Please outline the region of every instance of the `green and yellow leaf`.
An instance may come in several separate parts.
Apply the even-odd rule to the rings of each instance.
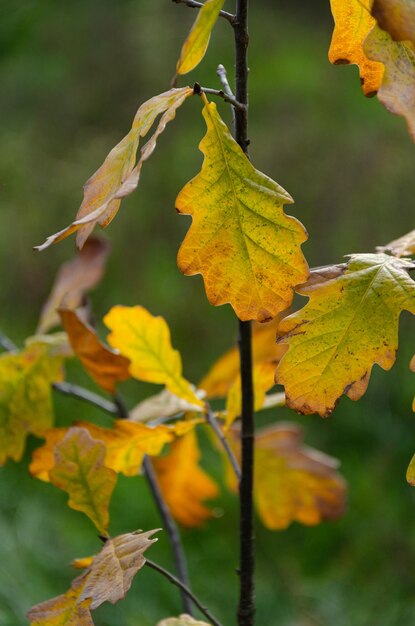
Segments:
[[[334,64],[355,64],[359,67],[361,84],[364,94],[370,97],[377,93],[381,85],[384,69],[382,63],[376,61],[366,55],[363,46],[365,39],[376,23],[370,12],[372,0],[331,0],[331,8],[335,24],[333,35],[329,51],[329,61]]]
[[[130,361],[120,354],[113,351],[101,342],[94,329],[82,320],[78,312],[74,310],[64,309],[60,309],[59,314],[64,328],[67,333],[72,349],[95,382],[102,388],[110,393],[114,394],[116,390],[116,383],[129,379],[131,375],[129,369]]]
[[[192,429],[189,433],[178,439],[172,444],[169,452],[166,456],[152,460],[162,494],[175,520],[185,527],[199,527],[208,519],[212,517],[212,511],[202,502],[218,497],[218,488],[216,483],[199,467],[200,453],[195,432]]]
[[[117,479],[116,473],[104,465],[106,452],[105,445],[100,441],[94,440],[86,429],[74,427],[69,429],[62,440],[55,447],[55,463],[49,474],[50,482],[68,493],[69,497],[68,505],[75,510],[85,513],[95,525],[101,534],[106,535],[109,524],[109,504]]]
[[[77,214],[75,221],[66,228],[51,236],[41,246],[37,246],[36,250],[42,250],[58,242],[77,231],[77,245],[81,249],[97,223],[103,228],[108,226],[118,211],[122,199],[132,193],[138,185],[143,164],[151,155],[155,149],[158,137],[164,130],[167,124],[175,118],[176,112],[186,99],[193,94],[193,90],[188,87],[170,90],[152,98],[140,106],[134,119],[131,130],[110,152],[102,165],[85,184],[83,201]],[[149,140],[142,148],[140,157],[136,165],[136,155],[140,139],[148,133],[159,115],[161,116],[155,131]]]
[[[172,348],[169,328],[163,317],[151,315],[145,308],[139,306],[132,307],[114,306],[104,318],[104,322],[112,332],[108,337],[108,343],[131,361],[130,372],[133,377],[150,383],[164,384],[171,393],[196,406],[203,407],[203,402],[198,398],[191,385],[182,375],[182,365],[180,353]]]
[[[199,12],[190,32],[183,45],[179,59],[176,68],[176,73],[180,75],[186,74],[195,68],[204,57],[208,47],[211,33],[224,3],[224,0],[206,0]]]
[[[207,132],[199,147],[205,156],[201,172],[182,189],[176,201],[176,206],[179,213],[193,216],[193,222],[178,253],[178,266],[185,275],[202,274],[209,303],[216,305],[230,303],[241,320],[267,321],[291,305],[294,287],[308,278],[308,268],[301,251],[301,245],[307,238],[306,231],[299,221],[286,215],[282,205],[293,202],[291,196],[275,182],[254,168],[221,119],[214,104],[206,101],[203,113],[207,126]]]
[[[95,556],[89,568],[73,581],[70,589],[67,593],[37,605],[30,610],[27,616],[32,626],[93,626],[90,610],[94,610],[107,601],[114,604],[125,597],[137,572],[142,568],[146,561],[143,554],[157,539],[150,538],[157,530],[124,534],[107,540],[99,554]]]
[[[339,267],[332,273],[332,277],[319,279],[314,277],[297,291],[308,297],[309,301],[304,308],[283,320],[280,326],[280,340],[290,347],[277,368],[276,382],[284,385],[288,406],[303,414],[318,413],[322,416],[328,416],[343,393],[353,400],[359,399],[366,391],[372,366],[376,363],[386,370],[392,367],[398,345],[398,324],[401,311],[407,310],[415,314],[415,283],[407,273],[415,268],[415,263],[407,259],[400,259],[384,254],[352,254],[346,267]]]
[[[255,454],[254,496],[257,512],[265,526],[272,530],[283,530],[295,521],[311,526],[319,523],[324,520],[336,520],[344,513],[346,497],[346,485],[343,479],[336,471],[339,465],[338,461],[312,448],[302,445],[302,431],[296,424],[277,424],[261,430],[256,435]],[[240,457],[240,431],[230,430],[231,444],[237,456]],[[228,478],[231,488],[236,489],[234,474],[228,473]]]
[[[50,385],[63,379],[63,356],[51,356],[48,346],[37,343],[29,346],[17,354],[0,354],[0,465],[4,464],[8,458],[19,461],[22,457],[24,451],[26,438],[29,433],[41,437],[53,424],[54,419]]]

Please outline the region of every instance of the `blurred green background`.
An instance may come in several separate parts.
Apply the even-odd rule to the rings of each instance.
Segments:
[[[1,140],[0,145],[0,327],[18,344],[35,331],[40,309],[60,263],[74,255],[73,237],[39,255],[31,247],[72,221],[82,197],[82,185],[127,130],[140,102],[168,88],[180,46],[194,18],[194,11],[166,0],[5,0],[0,7]],[[297,203],[287,211],[303,221],[311,236],[304,249],[311,266],[341,261],[343,254],[370,251],[413,228],[414,149],[402,119],[392,116],[375,100],[362,97],[356,67],[332,67],[326,59],[333,26],[328,3],[265,1],[252,2],[250,62],[250,122],[251,156],[256,166],[278,181],[293,195]],[[259,626],[412,626],[415,622],[415,490],[405,483],[405,470],[415,449],[415,417],[410,408],[415,386],[407,365],[415,347],[409,315],[401,316],[401,347],[395,367],[388,374],[375,366],[367,395],[356,405],[345,397],[330,420],[297,416],[282,408],[258,415],[258,425],[291,418],[304,427],[307,442],[339,458],[350,487],[348,512],[340,522],[308,528],[295,524],[284,533],[271,533],[257,523],[257,593]],[[95,313],[100,319],[114,303],[141,304],[169,321],[175,346],[182,351],[186,376],[196,382],[212,362],[235,341],[236,323],[230,307],[211,308],[206,301],[200,277],[183,277],[176,268],[175,255],[190,221],[175,214],[174,198],[185,182],[198,172],[202,156],[196,147],[205,130],[197,97],[188,101],[162,137],[151,161],[145,164],[139,190],[126,200],[106,234],[113,246],[106,277],[92,295]],[[65,591],[74,575],[68,564],[75,557],[96,552],[99,543],[91,522],[65,505],[66,494],[27,476],[28,453],[21,465],[10,463],[0,471],[0,625],[26,625],[25,613],[31,605]],[[237,591],[237,501],[224,490],[217,504],[219,517],[201,530],[183,532],[194,589],[227,626],[233,625]],[[153,626],[161,618],[181,612],[177,591],[153,571],[141,571],[125,601],[113,607],[105,605],[93,614],[97,626]],[[112,504],[112,534],[161,525],[143,478],[120,478]],[[187,80],[218,88],[215,68],[220,61],[232,72],[233,41],[228,22],[218,21],[206,60]],[[109,420],[84,404],[54,394],[58,424],[77,419]],[[122,390],[130,406],[153,391],[149,386],[127,383]],[[162,534],[150,557],[172,568],[168,541]],[[67,378],[97,389],[76,364],[69,364]],[[222,481],[218,454],[210,450],[203,464]],[[228,107],[219,103],[222,115],[230,122]],[[30,439],[29,451],[39,443]]]

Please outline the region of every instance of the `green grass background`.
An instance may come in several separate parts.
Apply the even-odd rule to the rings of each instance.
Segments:
[[[127,130],[140,102],[168,88],[180,46],[196,13],[166,0],[73,0],[64,3],[47,0],[8,0],[0,6],[1,141],[0,145],[0,327],[19,344],[35,330],[39,312],[60,263],[74,255],[73,237],[39,255],[30,248],[71,221],[82,198],[82,185]],[[326,59],[332,28],[328,1],[287,3],[280,0],[252,3],[250,62],[250,125],[251,155],[255,165],[282,184],[297,200],[288,212],[302,220],[311,235],[303,250],[312,266],[341,261],[344,254],[369,251],[413,228],[414,149],[402,119],[392,116],[375,100],[362,97],[356,67],[332,67]],[[282,408],[258,415],[258,425],[289,418],[304,426],[306,441],[339,458],[350,488],[348,512],[341,521],[309,529],[296,524],[283,533],[269,532],[257,523],[257,597],[259,626],[412,626],[415,622],[415,492],[405,481],[406,468],[415,449],[415,417],[410,408],[415,384],[407,365],[415,348],[413,322],[405,313],[401,321],[401,345],[396,365],[388,374],[375,366],[367,395],[357,404],[343,398],[334,415],[325,421],[315,416],[299,417]],[[209,307],[200,277],[186,278],[178,272],[174,259],[189,222],[175,213],[174,198],[185,182],[198,172],[202,157],[196,146],[204,133],[200,100],[189,100],[159,141],[157,151],[144,167],[139,190],[123,202],[120,212],[106,233],[113,247],[105,278],[91,296],[98,319],[114,304],[141,304],[169,321],[175,346],[182,351],[186,376],[196,382],[212,363],[236,338],[236,323],[230,307]],[[39,443],[31,438],[22,464],[8,463],[0,472],[0,626],[26,625],[25,613],[32,604],[64,592],[74,574],[68,564],[73,558],[96,552],[99,543],[92,525],[84,516],[67,508],[65,494],[28,476],[29,451]],[[227,626],[236,624],[238,525],[236,498],[223,490],[217,503],[218,517],[203,529],[183,532],[194,589]],[[105,605],[93,614],[97,626],[154,626],[160,618],[181,612],[177,590],[151,570],[140,571],[126,600],[113,607]],[[113,534],[161,525],[143,479],[120,477],[111,508]],[[232,73],[233,36],[226,21],[218,21],[204,64],[183,81],[218,88],[215,67],[222,61]],[[99,412],[75,400],[54,396],[58,424],[86,418],[109,423]],[[149,386],[128,382],[122,390],[130,406],[155,390]],[[172,568],[168,539],[161,533],[159,542],[151,551],[152,559]],[[222,483],[220,459],[204,442],[204,464]],[[75,364],[69,364],[67,378],[97,389]],[[224,119],[231,121],[227,105],[219,104]]]

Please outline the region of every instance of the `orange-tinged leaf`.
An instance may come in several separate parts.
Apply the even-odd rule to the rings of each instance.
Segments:
[[[176,73],[180,75],[186,74],[195,68],[204,57],[208,47],[211,33],[224,3],[224,0],[206,0],[199,12],[190,32],[183,45],[179,59],[176,68]]]
[[[96,237],[91,237],[74,259],[63,264],[57,274],[50,294],[41,312],[37,333],[42,334],[59,324],[59,316],[57,312],[64,302],[66,308],[74,309],[79,307],[83,302],[84,294],[95,287],[100,281],[104,272],[108,255],[110,251],[110,245],[106,240]]]
[[[129,413],[129,419],[136,422],[141,422],[156,419],[168,418],[179,413],[193,412],[199,412],[203,411],[202,407],[188,402],[171,393],[168,389],[163,389],[161,392],[142,401]]]
[[[109,524],[109,504],[117,479],[116,473],[104,465],[106,450],[105,445],[100,441],[94,440],[86,429],[74,427],[69,429],[62,440],[55,447],[55,463],[49,474],[51,483],[67,492],[69,496],[68,505],[75,510],[85,513],[95,525],[100,533],[106,535]]]
[[[148,382],[164,384],[170,392],[188,402],[197,406],[203,407],[203,402],[198,398],[191,385],[182,375],[182,365],[180,353],[172,348],[169,328],[163,317],[151,315],[144,307],[138,306],[132,307],[114,306],[104,318],[104,322],[112,331],[108,338],[108,342],[131,361],[130,372],[133,377]]]
[[[275,363],[271,362],[263,362],[254,366],[253,371],[254,405],[254,410],[258,411],[263,407],[265,399],[265,395],[268,390],[274,386]],[[226,419],[225,428],[229,428],[236,418],[240,416],[242,404],[241,385],[240,374],[230,389],[228,393],[226,405]]]
[[[159,622],[157,626],[210,626],[205,622],[203,622],[196,620],[190,616],[185,614],[181,614],[178,618],[168,618],[163,620]]]
[[[59,356],[50,356],[48,346],[40,344],[32,344],[17,354],[0,354],[0,466],[9,458],[19,462],[23,454],[27,435],[32,434],[42,436],[53,424],[53,409],[51,395],[51,385],[55,382],[62,380],[63,374],[63,358]]]
[[[76,569],[87,569],[91,564],[95,556],[94,554],[94,556],[84,557],[74,559],[71,563],[71,566]]]
[[[309,297],[309,301],[304,308],[283,320],[280,326],[281,341],[288,344],[289,349],[278,365],[276,379],[278,383],[284,385],[288,406],[303,414],[316,413],[327,417],[332,411],[343,392],[356,401],[366,392],[372,366],[376,363],[386,370],[392,367],[398,345],[398,324],[401,311],[407,310],[415,314],[415,283],[407,272],[415,267],[415,263],[407,259],[399,259],[382,253],[352,255],[346,268],[342,267],[334,278],[319,281],[312,279],[299,289],[299,293]]]
[[[344,513],[346,496],[346,485],[343,479],[336,471],[339,465],[338,461],[312,448],[302,445],[302,431],[297,425],[281,423],[261,430],[256,435],[255,454],[254,497],[257,511],[264,525],[271,530],[281,530],[287,528],[294,520],[306,525],[315,525],[324,520],[333,520],[338,518]],[[231,430],[231,445],[240,456],[240,431]],[[233,475],[229,474],[232,488],[235,488]]]
[[[136,476],[139,472],[145,455],[156,456],[160,454],[165,444],[173,441],[175,433],[174,428],[162,425],[152,427],[125,419],[115,420],[112,429],[101,427],[89,422],[78,422],[77,426],[88,431],[92,438],[105,444],[105,466],[118,473],[122,473],[127,476]],[[34,451],[29,470],[32,475],[44,481],[48,481],[50,472],[54,466],[55,461],[54,452],[55,447],[64,437],[68,429],[63,428],[52,429],[46,433],[46,443]]]
[[[89,611],[97,608],[106,601],[114,604],[125,597],[131,586],[133,578],[146,561],[143,554],[157,539],[150,538],[158,530],[153,530],[145,532],[136,532],[124,534],[107,540],[99,554],[94,557],[92,562],[88,569],[73,581],[70,589],[67,593],[37,605],[30,610],[27,617],[30,621],[31,626],[91,626],[93,622]]]
[[[172,444],[169,453],[165,456],[153,460],[154,467],[162,494],[174,518],[185,527],[199,527],[212,516],[211,510],[204,505],[204,501],[218,497],[218,488],[216,484],[199,466],[200,453],[195,432],[193,430],[184,436],[178,439]]]
[[[383,252],[391,252],[395,256],[399,257],[406,256],[410,256],[415,254],[415,230],[412,231],[393,241],[383,246],[378,247],[376,251]]]
[[[383,74],[383,65],[366,56],[363,46],[365,39],[376,23],[370,12],[372,0],[331,0],[331,8],[335,24],[333,35],[329,51],[329,61],[334,64],[356,64],[359,68],[363,92],[367,96],[374,96],[380,88]]]
[[[42,250],[58,242],[77,230],[77,245],[81,249],[97,223],[104,228],[108,226],[118,211],[121,199],[132,193],[138,185],[142,166],[154,151],[158,137],[164,130],[167,124],[174,119],[177,110],[186,99],[193,94],[193,90],[188,87],[173,89],[152,98],[140,106],[134,119],[131,130],[110,152],[102,165],[85,184],[84,191],[84,198],[74,222],[66,228],[47,238],[44,244],[35,248]],[[136,155],[140,139],[148,133],[159,115],[161,116],[155,131],[147,143],[143,146],[139,160],[136,165]]]
[[[376,61],[382,62],[385,68],[383,80],[377,95],[379,100],[390,112],[405,117],[409,133],[415,142],[415,48],[410,42],[394,42],[389,33],[375,26],[365,40],[364,49],[367,56]]]
[[[301,251],[301,245],[307,238],[306,231],[299,221],[286,215],[282,205],[293,202],[288,193],[275,182],[254,168],[221,119],[214,103],[206,102],[203,112],[208,131],[199,146],[205,157],[201,172],[182,189],[176,201],[176,206],[179,213],[193,216],[193,221],[178,253],[178,266],[185,275],[202,274],[209,303],[216,305],[230,303],[241,320],[267,321],[291,305],[295,285],[304,282],[308,275],[308,268]]]
[[[97,384],[110,393],[114,394],[116,383],[127,380],[130,376],[129,369],[130,362],[127,358],[113,351],[101,342],[94,329],[82,320],[78,312],[74,310],[64,309],[60,309],[59,312],[63,326],[66,331],[73,350],[78,357],[85,368]]]
[[[403,41],[407,40],[415,44],[415,3],[411,0],[373,0],[372,13],[381,29],[388,32],[395,41]]]
[[[219,358],[211,368],[206,376],[198,383],[198,388],[203,389],[207,394],[207,398],[218,398],[226,396],[229,390],[239,375],[240,363],[239,349],[235,346],[229,350]],[[287,347],[276,343],[277,329],[280,322],[280,316],[267,323],[254,323],[252,331],[252,352],[254,365],[264,362],[272,362],[277,363],[285,352]]]

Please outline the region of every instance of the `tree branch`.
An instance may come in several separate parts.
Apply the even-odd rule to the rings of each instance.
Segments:
[[[5,351],[13,353],[18,352],[18,348],[16,344],[10,339],[0,331],[0,345]]]
[[[228,97],[234,99],[235,97],[229,84],[227,76],[227,71],[225,67],[221,64],[217,67],[217,75],[218,75],[223,88],[223,90]]]
[[[194,604],[194,605],[198,607],[202,614],[215,626],[223,626],[210,612],[193,593],[190,589],[171,573],[159,565],[154,562],[150,560],[146,559],[146,565],[152,569],[162,574],[166,578],[173,584],[181,589]]]
[[[213,95],[222,98],[226,102],[230,104],[235,108],[240,109],[246,109],[245,105],[239,102],[232,96],[230,96],[223,90],[212,89],[212,88],[199,87],[199,93],[203,93]],[[196,89],[194,93],[198,93]]]
[[[191,8],[196,8],[200,9],[203,5],[204,3],[196,1],[197,0],[171,0],[177,4],[183,4]],[[235,19],[235,15],[232,14],[228,12],[222,10],[219,12],[219,16],[225,19],[232,25],[234,24]]]
[[[116,404],[109,401],[95,393],[77,385],[63,381],[65,382],[54,383],[52,386],[55,390],[63,394],[72,396],[80,399],[93,405],[114,416],[118,416],[118,408]]]
[[[241,479],[241,471],[238,462],[215,417],[209,405],[206,403],[207,412],[206,413],[206,417],[208,422],[214,431],[221,443],[233,469],[239,483]]]

